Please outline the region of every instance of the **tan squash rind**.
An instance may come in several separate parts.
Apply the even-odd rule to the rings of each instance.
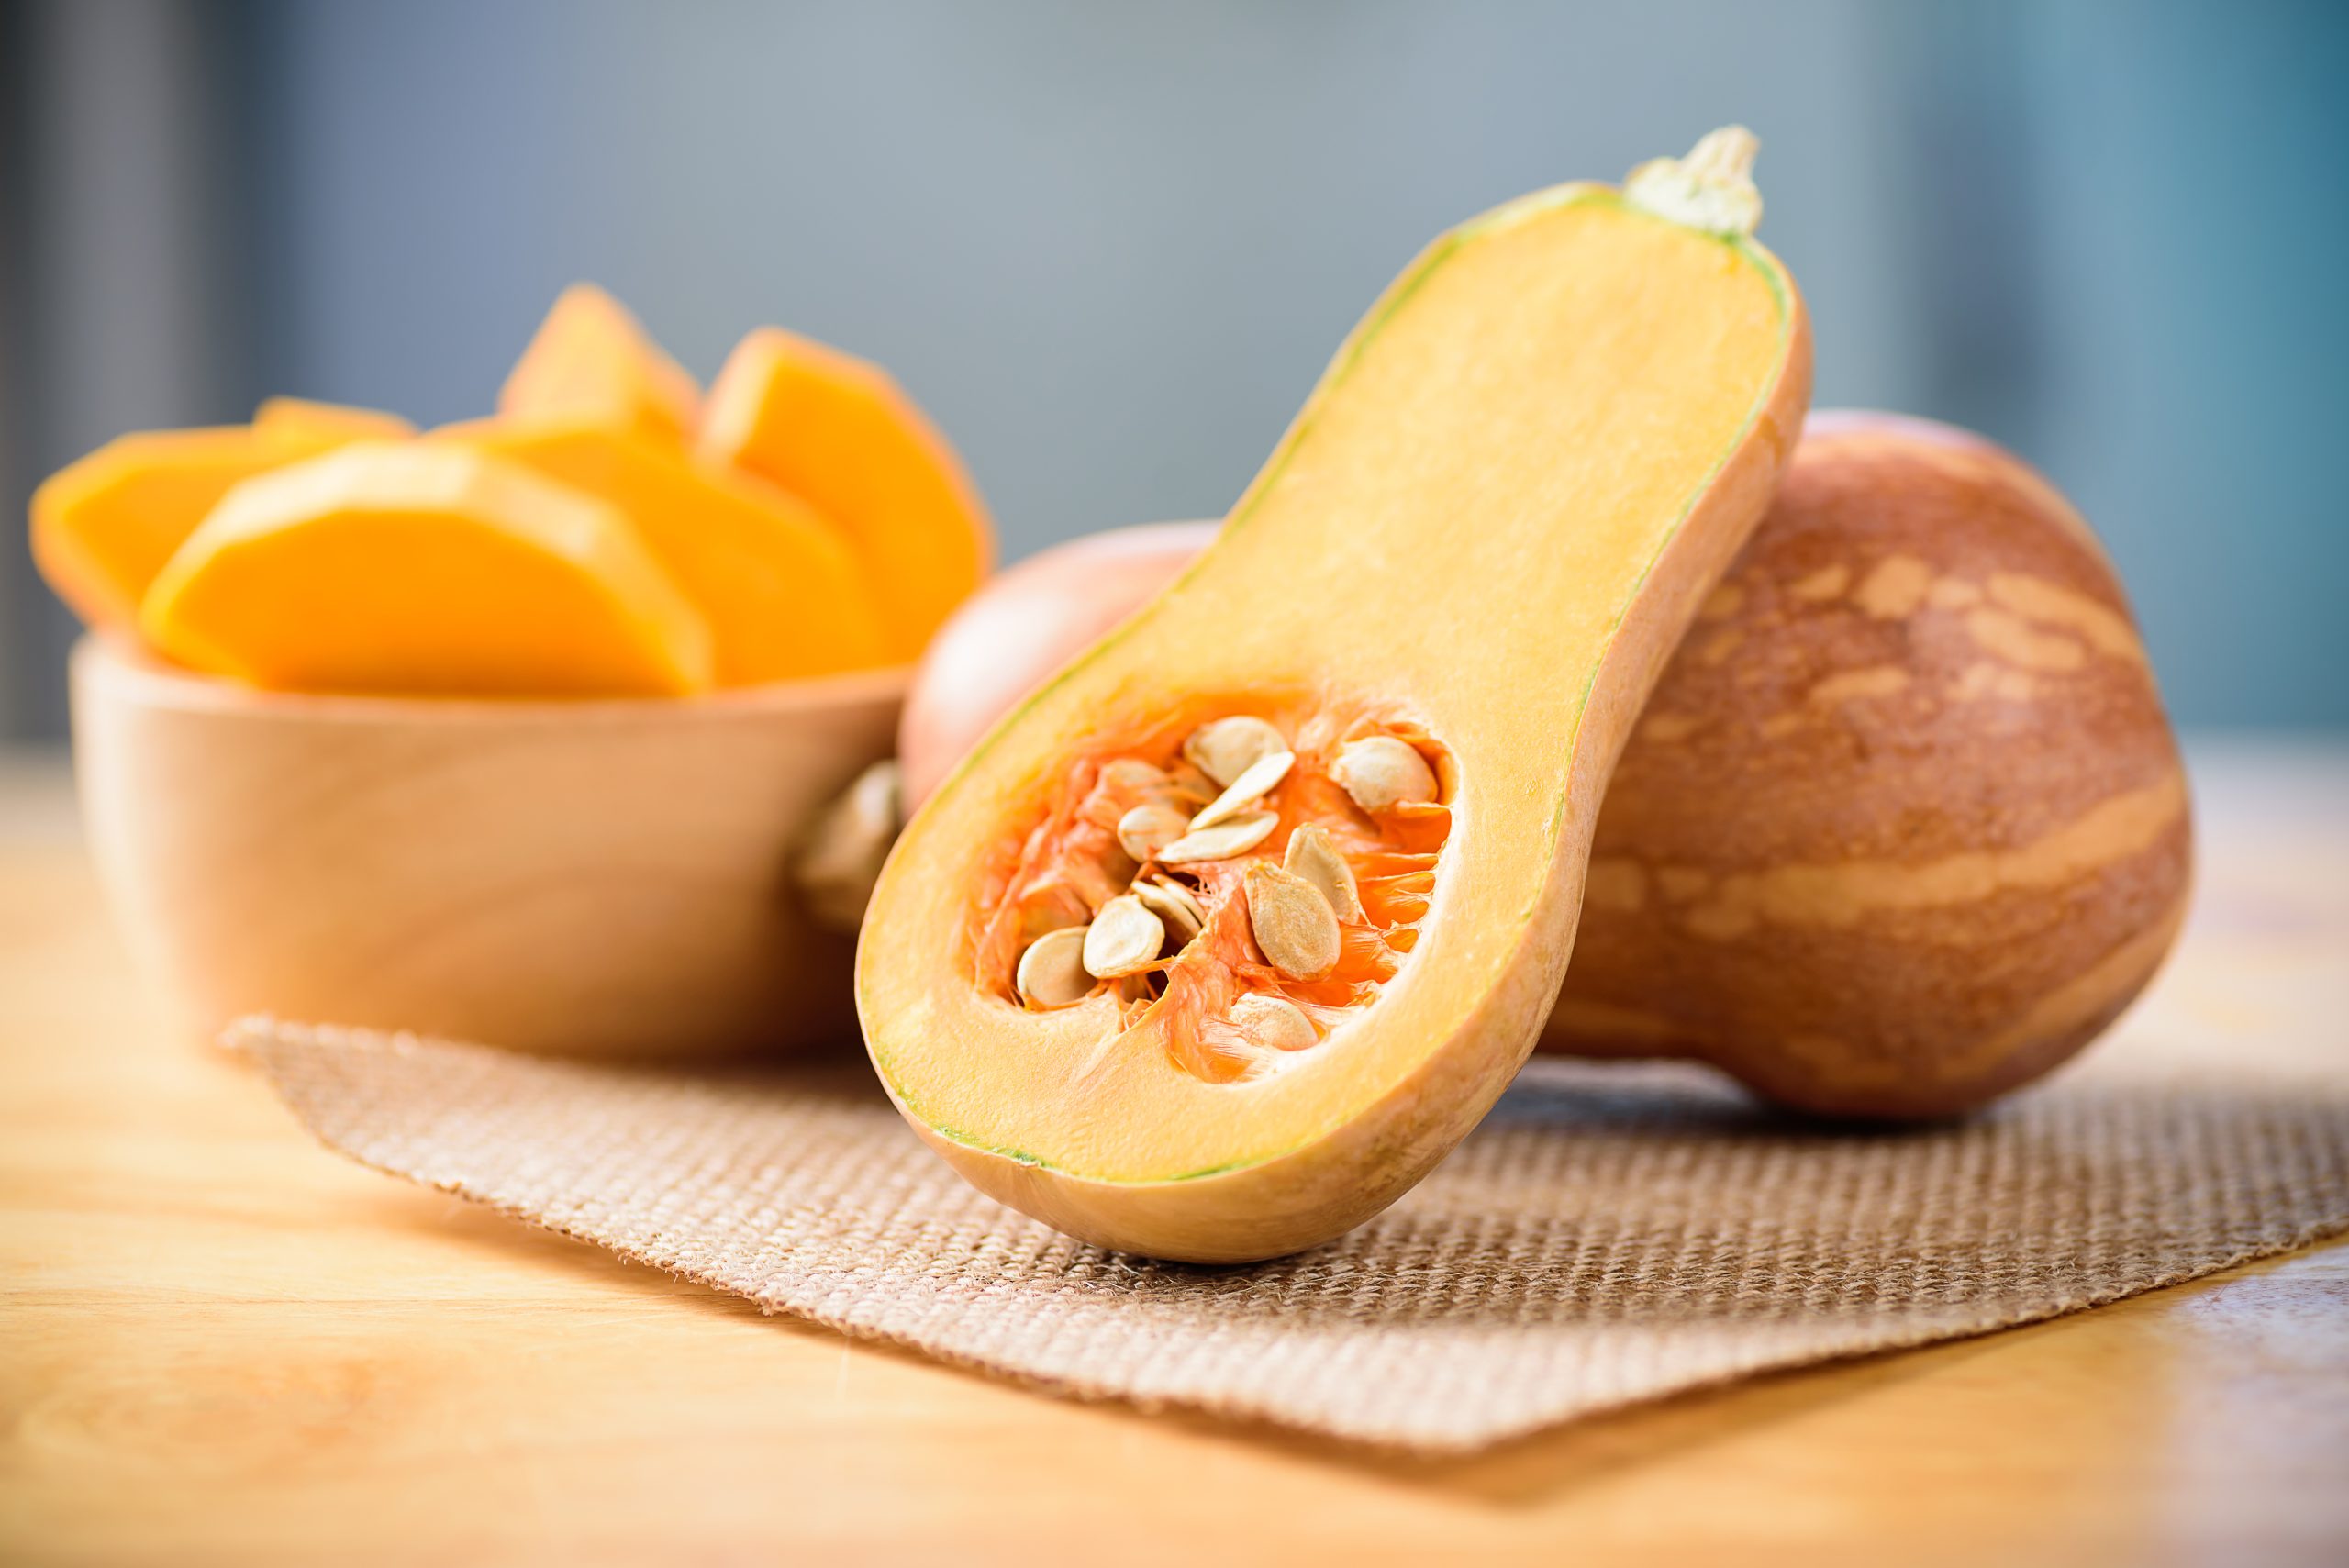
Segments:
[[[2097,1035],[2153,976],[2183,919],[2190,879],[2191,826],[2183,766],[2120,582],[2088,527],[2042,476],[1996,446],[1947,427],[1887,415],[1816,415],[1771,512],[1671,663],[1620,764],[1597,828],[1589,913],[1544,1046],[1604,1055],[1687,1055],[1716,1062],[1778,1102],[1826,1114],[1911,1118],[1966,1111],[2045,1072]]]

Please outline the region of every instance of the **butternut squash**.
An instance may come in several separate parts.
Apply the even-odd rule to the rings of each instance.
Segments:
[[[455,437],[476,450],[514,462],[617,507],[704,616],[711,631],[717,684],[730,687],[874,666],[881,658],[880,623],[856,565],[841,541],[802,502],[750,476],[695,462],[683,450],[624,428],[590,422],[498,420],[471,427]]]
[[[522,418],[578,418],[626,428],[652,439],[681,442],[691,438],[700,393],[692,377],[662,350],[620,303],[596,285],[580,282],[566,289],[558,298],[502,386],[496,406],[500,415]]]
[[[1746,233],[1757,213],[1747,135],[1732,129],[1634,172],[1626,191],[1577,183],[1524,196],[1438,239],[1372,307],[1198,565],[999,724],[913,818],[880,876],[859,947],[857,996],[870,1057],[914,1130],[982,1190],[1089,1241],[1165,1257],[1217,1262],[1269,1257],[1335,1237],[1404,1193],[1478,1121],[1531,1049],[1571,951],[1600,792],[1641,703],[1687,622],[1765,509],[1808,402],[1809,330],[1792,279]]]
[[[360,443],[245,482],[228,493],[158,574],[142,605],[140,625],[152,644],[187,666],[267,687],[317,691],[495,696],[674,695],[707,689],[713,678],[708,627],[617,509],[507,461],[456,445]]]
[[[1771,513],[1670,665],[1623,756],[1598,821],[1584,931],[1543,1044],[1591,1054],[1691,1056],[1721,1066],[1774,1100],[1817,1113],[1884,1118],[1943,1117],[1972,1108],[2062,1062],[2099,1032],[2151,979],[2180,927],[2190,881],[2191,828],[2182,764],[2119,579],[2086,522],[2043,478],[1991,443],[1946,427],[1882,414],[1815,415]]]
[[[358,439],[397,439],[416,435],[415,426],[402,417],[384,411],[286,396],[274,396],[265,399],[256,409],[252,423],[254,431],[265,439],[320,447]]]
[[[136,623],[139,601],[163,563],[230,487],[253,475],[328,449],[346,438],[324,436],[313,429],[289,430],[282,423],[268,432],[250,427],[221,427],[128,434],[114,439],[52,475],[37,488],[30,503],[30,539],[35,562],[49,584],[92,628],[125,628]]]
[[[917,406],[879,367],[782,329],[764,327],[743,339],[713,383],[703,416],[700,449],[710,458],[739,466],[805,500],[842,530],[877,599],[887,657],[907,662],[917,656],[939,624],[984,578],[992,556],[992,523],[955,453]]]

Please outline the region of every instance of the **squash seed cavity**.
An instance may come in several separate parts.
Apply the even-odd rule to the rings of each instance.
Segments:
[[[1451,820],[1425,739],[1319,713],[1290,728],[1246,714],[1211,720],[1149,750],[1109,755],[1074,775],[1063,805],[1027,839],[1019,867],[989,908],[981,961],[1009,997],[1036,1011],[1069,1006],[1094,997],[1114,1002],[1121,1032],[1150,1012],[1164,1020],[1159,1038],[1178,1068],[1216,1084],[1256,1081],[1279,1054],[1318,1048],[1344,1012],[1369,1006],[1417,945]]]

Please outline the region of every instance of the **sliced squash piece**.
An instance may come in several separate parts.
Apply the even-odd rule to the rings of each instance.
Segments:
[[[908,662],[989,570],[993,546],[990,518],[953,450],[880,367],[777,328],[754,330],[738,345],[712,385],[703,416],[700,443],[705,454],[749,471],[803,498],[842,529],[877,597],[889,657]]]
[[[123,435],[53,474],[37,489],[30,503],[30,539],[36,563],[49,584],[88,626],[104,628],[136,622],[139,600],[165,562],[228,490],[247,478],[337,444],[310,435],[265,434],[249,427],[216,427]]]
[[[466,430],[453,438],[609,502],[626,517],[710,625],[718,685],[740,685],[810,676],[874,665],[881,660],[881,632],[872,599],[855,563],[839,539],[805,504],[752,476],[694,461],[687,452],[629,431],[587,421],[498,421]]]
[[[1809,398],[1809,327],[1791,278],[1749,238],[1751,139],[1734,129],[1635,173],[1627,193],[1580,183],[1525,196],[1436,240],[1365,317],[1199,563],[1000,723],[915,816],[882,873],[859,944],[858,999],[871,1059],[913,1129],[982,1190],[1085,1240],[1163,1257],[1216,1262],[1271,1257],[1337,1236],[1403,1194],[1478,1121],[1529,1052],[1567,963],[1601,790],[1642,698],[1694,611],[1765,507]]]
[[[686,694],[712,684],[711,637],[701,617],[615,506],[545,479],[524,466],[456,445],[361,443],[252,479],[230,491],[165,565],[144,600],[140,625],[153,644],[185,665],[272,688],[333,692],[514,696]]]
[[[692,377],[655,343],[629,311],[607,292],[588,283],[573,284],[560,295],[505,382],[496,405],[500,415],[529,418],[580,417],[631,429],[651,437],[682,442],[693,431],[699,392]]]
[[[252,421],[255,432],[266,439],[282,440],[315,448],[359,439],[398,439],[415,435],[414,424],[394,413],[363,407],[285,396],[266,398],[257,408]]]

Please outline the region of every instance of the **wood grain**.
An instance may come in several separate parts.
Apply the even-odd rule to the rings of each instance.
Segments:
[[[535,1561],[1426,1561],[2253,1562],[2342,1561],[2349,1521],[2349,1245],[1985,1340],[1773,1379],[1591,1423],[1455,1464],[1408,1463],[1242,1429],[1058,1402],[789,1323],[349,1165],[313,1147],[246,1070],[178,1041],[138,987],[100,908],[58,762],[0,766],[0,1562],[210,1563]],[[2127,1038],[2152,1049],[2216,997],[2215,967],[2252,964],[2295,979],[2290,1018],[2342,1017],[2349,930],[2349,755],[2199,771],[2210,851],[2199,928]],[[2338,1052],[2338,1033],[2299,1039],[2298,1048]]]
[[[477,702],[271,694],[170,670],[85,638],[72,662],[82,787],[97,867],[135,956],[192,1034],[206,1040],[245,1012],[363,1021],[566,1055],[693,1058],[836,1039],[852,1027],[851,940],[814,921],[787,873],[799,835],[860,770],[889,751],[907,674],[894,669],[738,691],[689,701]]]

